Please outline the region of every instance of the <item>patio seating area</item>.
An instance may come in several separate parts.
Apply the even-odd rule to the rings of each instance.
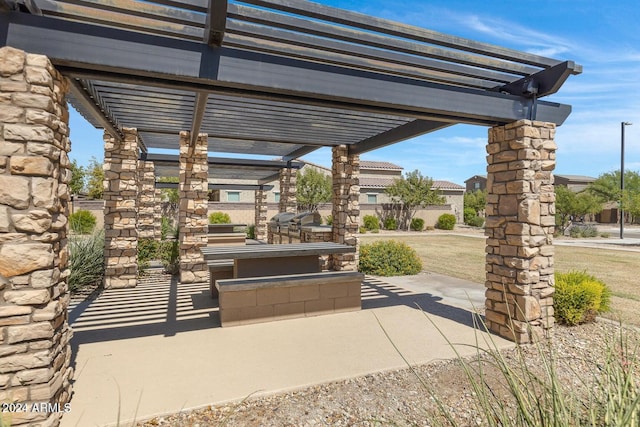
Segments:
[[[275,393],[386,370],[404,368],[404,363],[385,335],[385,331],[408,360],[417,364],[455,356],[429,319],[459,343],[474,344],[477,332],[472,327],[471,304],[482,306],[484,290],[478,285],[436,275],[424,275],[384,280],[367,276],[362,286],[362,310],[326,316],[308,317],[221,329],[217,299],[211,299],[208,283],[180,284],[169,276],[154,272],[142,279],[135,289],[106,290],[94,300],[72,303],[69,310],[71,325],[74,331],[73,350],[76,371],[71,412],[62,417],[62,426],[116,424],[119,408],[122,421],[133,419],[143,420],[158,415],[243,399],[248,396]],[[443,284],[470,294],[472,299],[457,305],[449,305],[455,298],[442,299],[437,290]],[[492,336],[499,346],[512,346],[511,342]],[[472,349],[459,346],[457,350],[470,354]],[[430,319],[417,309],[418,304]],[[399,280],[403,288],[393,283]]]

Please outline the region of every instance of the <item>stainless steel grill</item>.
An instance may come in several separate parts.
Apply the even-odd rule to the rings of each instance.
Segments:
[[[299,214],[292,217],[289,221],[288,227],[290,232],[299,232],[301,227],[306,226],[321,225],[321,215],[317,212],[304,212]]]

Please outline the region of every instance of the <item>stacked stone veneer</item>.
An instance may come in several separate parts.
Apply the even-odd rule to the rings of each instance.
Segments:
[[[333,207],[332,214],[333,242],[355,246],[357,251],[353,254],[337,254],[332,256],[333,270],[357,270],[359,245],[358,232],[360,211],[359,202],[360,189],[359,184],[359,172],[360,164],[359,155],[349,155],[347,145],[333,146],[332,153]]]
[[[69,343],[72,334],[67,322],[68,290],[68,218],[70,197],[68,186],[71,176],[69,160],[67,154],[70,149],[67,108],[65,98],[69,84],[53,67],[45,56],[28,54],[10,47],[1,47],[0,52],[0,403],[15,402],[30,405],[37,402],[64,405],[70,398],[72,369],[70,365],[71,351]],[[25,411],[8,414],[3,411],[0,417],[14,426],[29,425],[58,425],[61,413]]]
[[[555,124],[524,120],[503,126],[495,127],[489,130],[487,181],[488,192],[486,230],[487,239],[486,256],[486,321],[490,330],[521,343],[531,342],[553,326],[554,250],[552,243],[555,221],[555,198],[552,172],[555,166],[556,145],[554,141]]]
[[[105,176],[103,196],[105,200],[104,216],[105,226],[105,272],[104,285],[106,289],[136,287],[138,269],[137,264],[137,252],[138,232],[137,228],[138,174],[138,135],[136,129],[123,128],[124,138],[118,139],[105,132],[104,137],[104,143],[105,155],[103,167]]]
[[[200,248],[207,246],[208,240],[208,200],[207,196],[208,190],[208,140],[206,134],[200,134],[197,138],[195,145],[190,144],[190,132],[182,131],[180,135],[180,174],[179,195],[180,199],[179,218],[180,264],[180,282],[185,283],[203,282],[208,281],[208,269]]]
[[[263,241],[267,239],[267,192],[264,190],[255,190],[255,215],[254,219],[255,229],[255,239]]]
[[[141,160],[138,163],[138,237],[141,239],[154,239],[157,237],[156,222],[156,207],[159,214],[160,204],[156,198],[155,179],[155,167],[153,162]]]
[[[297,213],[297,169],[289,168],[284,168],[280,170],[279,181],[280,194],[279,205],[279,212],[288,212]]]

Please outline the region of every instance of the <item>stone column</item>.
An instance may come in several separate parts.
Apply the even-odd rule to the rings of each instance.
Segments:
[[[332,153],[333,206],[332,210],[333,224],[333,242],[356,246],[356,254],[332,255],[333,270],[358,270],[358,257],[359,243],[358,232],[360,211],[359,204],[360,189],[359,184],[359,155],[349,155],[347,145],[333,146]]]
[[[155,168],[154,163],[149,161],[139,160],[138,165],[138,217],[137,221],[138,225],[138,237],[141,239],[155,239],[156,235],[156,223],[155,212],[156,206],[160,207],[155,197],[156,193],[155,184]]]
[[[154,207],[153,211],[154,225],[154,238],[157,242],[161,240],[162,224],[162,204],[161,206],[162,201],[161,190],[157,188],[154,188]]]
[[[138,269],[137,264],[137,244],[138,240],[137,221],[138,174],[137,170],[138,160],[138,137],[136,129],[123,128],[124,138],[120,142],[105,131],[104,138],[105,156],[103,165],[105,177],[103,197],[105,201],[104,215],[105,233],[105,274],[104,285],[106,289],[115,288],[128,288],[136,286]]]
[[[555,124],[525,120],[521,120],[507,125],[495,127],[489,130],[487,180],[488,197],[486,210],[487,216],[485,231],[487,236],[486,259],[486,321],[489,329],[504,337],[523,343],[530,342],[543,335],[553,326],[554,252],[552,241],[555,223],[555,197],[552,172],[555,166]]]
[[[63,410],[70,397],[73,370],[70,366],[71,350],[69,343],[72,333],[68,325],[67,310],[69,299],[67,280],[68,274],[68,221],[70,198],[68,184],[71,178],[70,163],[67,154],[70,149],[67,106],[65,96],[68,91],[68,82],[53,67],[48,58],[5,46],[0,48],[0,402],[27,404],[27,411],[0,415],[13,426],[38,425],[57,426],[63,413],[30,411],[34,403],[58,404]]]
[[[208,222],[207,214],[208,210],[208,140],[206,134],[200,134],[194,146],[190,142],[190,132],[184,131],[180,133],[180,174],[179,195],[180,199],[179,212],[180,269],[180,283],[208,282],[208,269],[200,249],[207,245]]]
[[[279,184],[280,190],[279,212],[288,212],[297,213],[297,199],[296,195],[297,191],[296,183],[297,175],[297,169],[288,168],[284,168],[280,170]]]
[[[267,239],[267,192],[261,189],[255,191],[255,217],[254,221],[255,225],[255,239],[263,241]]]

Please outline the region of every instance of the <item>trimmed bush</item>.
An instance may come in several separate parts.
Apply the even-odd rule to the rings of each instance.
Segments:
[[[554,311],[557,322],[569,325],[574,325],[593,321],[598,313],[609,311],[610,298],[611,294],[609,288],[602,282],[593,276],[585,272],[572,271],[567,273],[555,273]]]
[[[367,229],[368,230],[376,230],[380,228],[379,221],[376,215],[365,215],[363,218],[363,227]]]
[[[424,228],[424,219],[420,218],[412,218],[410,226],[411,230],[418,231],[422,231]]]
[[[590,238],[598,236],[598,231],[596,227],[592,225],[574,225],[569,228],[569,233],[570,237],[575,238]]]
[[[230,216],[226,213],[217,211],[219,212],[213,212],[209,215],[208,219],[210,224],[230,224],[231,220]]]
[[[389,217],[384,220],[384,228],[387,230],[396,230],[397,228],[397,222],[395,218]]]
[[[379,241],[368,244],[361,245],[360,252],[359,271],[367,274],[371,274],[381,276],[388,276],[411,275],[419,273],[422,269],[422,263],[414,249],[402,242],[391,240],[386,241]]]
[[[68,279],[68,285],[71,292],[76,292],[86,286],[97,284],[101,283],[104,276],[104,231],[101,230],[88,236],[70,236],[69,241],[69,265],[70,273]]]
[[[246,231],[247,235],[247,238],[251,239],[255,239],[255,230],[256,226],[253,224],[252,224],[248,226]]]
[[[477,227],[483,227],[485,220],[483,217],[477,216],[475,216],[465,222],[470,226]]]
[[[463,218],[465,223],[469,225],[469,221],[473,218],[477,216],[475,209],[467,207],[465,207],[463,213]]]
[[[451,214],[442,214],[438,219],[437,224],[437,228],[444,230],[453,230],[456,223],[456,220],[455,215]]]
[[[71,229],[74,233],[81,234],[88,234],[92,233],[96,225],[97,220],[95,215],[89,211],[81,209],[75,212],[69,216],[69,224]]]

